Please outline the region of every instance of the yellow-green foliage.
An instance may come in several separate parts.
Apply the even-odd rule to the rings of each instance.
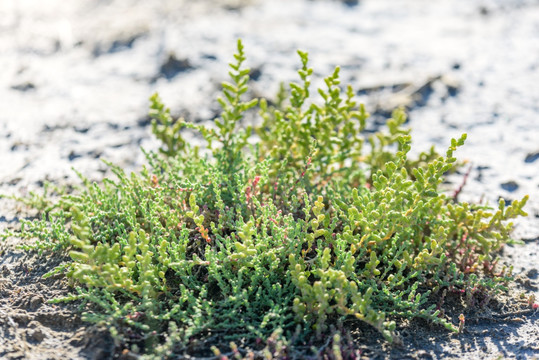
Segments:
[[[82,299],[95,305],[85,312],[86,320],[105,322],[119,338],[150,353],[157,343],[167,344],[155,348],[157,357],[169,351],[180,351],[191,337],[213,333],[246,339],[266,338],[279,328],[288,337],[300,326],[302,330],[297,339],[324,332],[330,325],[347,318],[356,318],[375,327],[390,341],[395,340],[395,320],[402,318],[424,318],[457,332],[455,325],[433,304],[431,296],[447,289],[457,292],[473,289],[478,296],[501,290],[511,275],[494,267],[497,251],[508,239],[511,225],[504,222],[523,213],[526,198],[493,211],[483,206],[455,203],[438,189],[445,173],[455,167],[454,151],[464,143],[465,135],[453,142],[444,157],[432,152],[421,154],[418,160],[408,160],[411,139],[402,110],[396,110],[384,129],[368,137],[364,133],[368,116],[363,106],[356,104],[351,86],[341,91],[338,68],[326,80],[326,89],[317,91],[321,101],[311,100],[309,85],[312,69],[308,68],[307,54],[300,52],[300,84],[290,84],[290,92],[283,88],[274,106],[266,100],[243,101],[249,80],[241,41],[234,62],[230,65],[232,82],[223,84],[222,115],[213,129],[173,120],[156,94],[151,99],[152,130],[163,143],[162,153],[146,153],[149,165],[138,174],[128,175],[115,166],[116,180],[106,179],[101,185],[88,184],[80,194],[64,197],[62,209],[39,221],[26,223],[21,235],[41,239],[36,247],[57,243],[70,252],[72,262],[64,266],[78,293],[65,299]],[[184,138],[183,128],[199,130],[208,143],[207,157]],[[260,120],[254,129],[241,127],[243,115],[258,105]],[[248,145],[254,131],[260,139],[256,145]],[[125,337],[128,331],[138,333],[138,337]]]

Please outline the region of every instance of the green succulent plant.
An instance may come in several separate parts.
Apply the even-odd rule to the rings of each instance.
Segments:
[[[40,220],[26,222],[18,236],[39,239],[34,248],[68,251],[72,260],[60,268],[72,282],[76,293],[59,301],[81,299],[86,306],[84,320],[106,324],[123,343],[157,357],[184,350],[190,338],[219,334],[225,340],[242,339],[246,341],[271,337],[277,329],[289,339],[300,326],[300,339],[324,333],[331,325],[351,317],[377,328],[389,342],[397,340],[395,320],[422,318],[457,332],[459,328],[431,300],[442,291],[478,289],[479,293],[497,293],[511,280],[510,270],[496,269],[497,251],[510,240],[511,219],[523,215],[527,197],[508,206],[501,201],[497,209],[454,201],[439,188],[445,174],[456,167],[455,150],[464,143],[466,136],[453,140],[444,157],[432,150],[409,160],[411,138],[409,129],[403,127],[406,117],[402,109],[396,109],[386,127],[370,135],[365,134],[368,115],[363,105],[356,104],[352,87],[341,89],[338,68],[325,79],[326,89],[318,89],[319,100],[312,100],[307,53],[300,52],[299,82],[282,88],[277,102],[242,99],[248,94],[249,70],[243,66],[246,57],[240,40],[234,62],[230,66],[231,82],[223,82],[222,113],[211,128],[172,118],[156,93],[151,99],[152,131],[164,146],[159,153],[145,152],[149,164],[138,173],[127,174],[120,168],[110,164],[116,176],[95,185],[86,180],[81,192],[64,196],[59,207],[51,210]],[[206,152],[192,146],[183,129],[196,129],[207,141]],[[241,127],[245,113],[255,114],[258,109],[259,123],[253,127]],[[127,330],[138,335],[135,340],[126,336]],[[259,141],[249,145],[255,135]]]

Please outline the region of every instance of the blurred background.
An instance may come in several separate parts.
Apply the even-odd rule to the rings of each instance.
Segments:
[[[293,81],[300,62],[295,50],[308,51],[314,71],[313,86],[317,85],[340,64],[343,85],[351,84],[372,115],[371,128],[379,126],[396,106],[407,107],[414,138],[414,151],[426,150],[433,143],[443,152],[452,137],[468,132],[468,143],[457,155],[469,161],[471,172],[460,200],[496,202],[501,196],[509,202],[526,194],[532,198],[527,208],[531,216],[518,229],[517,236],[531,241],[539,238],[539,1],[513,0],[364,0],[360,1],[302,0],[211,0],[191,1],[169,0],[140,1],[134,0],[0,0],[0,191],[20,194],[45,179],[57,182],[68,182],[75,178],[72,167],[92,178],[99,178],[107,170],[100,157],[134,170],[144,162],[139,147],[155,148],[148,120],[148,97],[157,90],[174,114],[196,122],[212,121],[220,113],[216,99],[239,37],[244,40],[247,64],[252,70],[251,95],[273,98],[281,81]],[[450,179],[455,188],[459,186],[468,167]]]

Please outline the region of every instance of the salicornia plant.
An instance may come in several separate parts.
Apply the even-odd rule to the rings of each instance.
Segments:
[[[245,58],[241,41],[230,69],[231,82],[223,83],[222,113],[211,128],[173,118],[156,94],[151,99],[152,130],[163,145],[160,153],[147,152],[148,165],[139,174],[128,174],[111,164],[116,179],[105,179],[101,185],[86,182],[81,192],[64,196],[60,205],[41,220],[23,223],[22,237],[39,239],[38,249],[59,246],[70,254],[72,261],[62,267],[76,292],[64,300],[80,299],[89,305],[83,315],[88,321],[105,323],[126,344],[155,355],[184,351],[189,339],[218,335],[218,339],[241,339],[245,341],[266,338],[278,329],[288,338],[300,327],[299,340],[325,332],[330,325],[354,317],[378,329],[389,342],[396,339],[395,329],[398,319],[423,318],[457,332],[459,328],[434,303],[433,296],[448,290],[471,292],[477,297],[502,290],[511,277],[510,270],[496,268],[497,252],[508,239],[512,224],[505,222],[522,214],[527,197],[508,206],[501,201],[497,209],[455,202],[439,189],[445,174],[455,168],[454,151],[463,144],[466,136],[453,140],[444,157],[433,151],[421,154],[418,159],[409,159],[411,137],[403,125],[406,119],[402,110],[396,110],[384,129],[368,136],[364,132],[369,114],[355,101],[352,87],[341,88],[338,68],[324,80],[326,87],[312,100],[307,53],[300,52],[299,82],[282,89],[276,102],[243,99],[248,92],[249,70],[243,66]],[[200,132],[207,143],[206,149],[195,148],[185,136],[185,128]],[[259,119],[254,128],[241,126],[245,114],[258,115]],[[248,141],[256,135],[258,140],[254,146]]]

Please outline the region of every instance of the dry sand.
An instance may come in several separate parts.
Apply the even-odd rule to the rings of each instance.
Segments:
[[[299,60],[294,51],[299,48],[309,52],[315,72],[314,86],[340,64],[343,82],[352,84],[373,115],[371,127],[378,126],[394,106],[407,106],[417,152],[434,144],[442,151],[452,137],[468,132],[468,142],[457,154],[471,164],[470,175],[460,200],[496,203],[501,196],[509,202],[529,193],[528,218],[518,221],[515,237],[525,241],[525,245],[506,247],[503,261],[514,265],[519,280],[509,297],[501,298],[496,309],[503,312],[503,304],[519,304],[517,292],[535,293],[538,298],[539,188],[539,1],[518,0],[440,0],[427,2],[418,0],[312,1],[271,1],[85,0],[75,1],[1,0],[0,7],[0,193],[22,196],[42,186],[44,179],[64,185],[78,182],[71,167],[98,181],[108,171],[100,157],[136,171],[144,160],[139,148],[155,149],[157,143],[151,136],[147,114],[148,97],[157,90],[175,113],[195,122],[211,121],[220,111],[215,99],[239,37],[244,41],[250,67],[256,71],[252,87],[254,94],[273,97],[280,81],[293,81]],[[52,306],[45,301],[67,291],[62,279],[39,279],[58,260],[45,260],[15,249],[18,239],[12,238],[0,244],[0,359],[109,359],[114,346],[106,333],[82,323],[71,306]],[[365,344],[364,356],[375,358],[530,358],[539,353],[539,327],[536,312],[503,317],[480,313],[460,337],[426,327],[412,326],[404,332],[405,349],[392,349],[378,341]],[[17,227],[19,217],[28,215],[23,207],[7,199],[0,199],[0,229]],[[464,173],[451,176],[449,187],[458,188]]]

